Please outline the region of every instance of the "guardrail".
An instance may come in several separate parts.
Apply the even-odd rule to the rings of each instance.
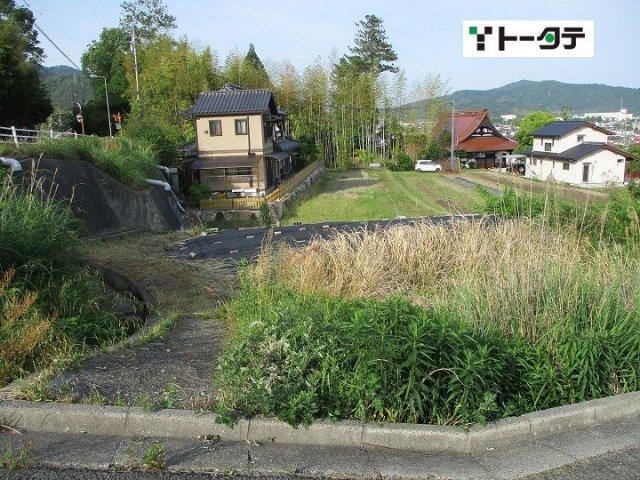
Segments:
[[[216,198],[200,201],[200,208],[203,210],[217,210],[221,211],[228,210],[255,210],[259,209],[262,203],[276,201],[281,199],[295,190],[299,185],[320,168],[320,162],[316,161],[295,174],[290,178],[284,181],[276,188],[265,197]]]
[[[16,128],[15,126],[7,127],[0,127],[0,141],[9,141],[15,143],[16,145],[27,142],[35,142],[41,139],[76,138],[84,135],[74,132],[59,132],[52,130],[36,130]]]

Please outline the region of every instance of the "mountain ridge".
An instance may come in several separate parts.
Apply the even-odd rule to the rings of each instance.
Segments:
[[[599,83],[581,84],[566,83],[553,80],[537,81],[523,79],[496,88],[485,90],[474,90],[468,89],[456,91],[445,97],[448,100],[454,100],[457,110],[487,108],[492,116],[507,114],[522,114],[537,110],[547,110],[558,114],[563,107],[567,107],[575,114],[594,112],[610,112],[620,110],[621,106],[634,114],[640,114],[640,88],[613,86]],[[421,100],[403,105],[402,108],[414,108],[421,111],[429,100]]]
[[[84,105],[93,95],[93,89],[90,81],[81,71],[69,66],[63,65],[41,67],[41,74],[55,110],[58,111],[71,111],[75,102],[79,102]]]

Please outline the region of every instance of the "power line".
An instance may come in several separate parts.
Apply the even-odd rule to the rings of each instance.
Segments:
[[[39,27],[35,21],[34,21],[33,25],[67,60],[78,70],[82,70],[52,39]],[[27,0],[22,0],[25,5],[30,9],[31,9],[30,5],[25,1]]]
[[[112,14],[112,6],[108,4],[105,0],[98,0],[98,4],[107,14],[110,18],[118,24],[119,20],[116,15]]]
[[[104,24],[100,18],[96,13],[90,3],[86,0],[84,0],[84,2],[87,6],[93,15],[98,21],[99,24],[104,28],[106,28],[105,24]]]

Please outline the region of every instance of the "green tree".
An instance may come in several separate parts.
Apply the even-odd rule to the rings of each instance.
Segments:
[[[387,36],[382,19],[374,15],[366,15],[364,19],[356,23],[359,28],[354,39],[355,46],[349,48],[351,54],[344,57],[348,63],[354,64],[359,70],[364,72],[373,71],[380,73],[387,71],[396,73],[399,69],[393,64],[398,58],[392,46],[387,40]]]
[[[244,86],[248,88],[270,88],[271,84],[269,77],[262,62],[255,51],[254,45],[251,43],[249,49],[244,59],[243,68]]]
[[[225,61],[224,74],[224,78],[226,82],[246,88],[271,88],[271,82],[268,74],[265,69],[263,64],[255,51],[253,44],[251,44],[247,53],[243,58],[236,49],[230,52]]]
[[[120,25],[125,32],[130,32],[135,27],[137,37],[144,41],[149,41],[159,35],[167,34],[176,27],[175,22],[175,17],[169,13],[167,8],[162,0],[126,0],[121,3],[122,15],[120,21]]]
[[[571,120],[573,117],[571,113],[571,108],[567,106],[563,106],[561,109],[560,116],[564,121]]]
[[[122,28],[110,28],[102,31],[98,40],[94,40],[82,56],[81,61],[83,70],[88,74],[93,74],[106,77],[107,81],[111,112],[125,114],[130,111],[129,89],[130,85],[126,75],[125,69],[129,52],[129,36]],[[106,120],[106,98],[103,78],[96,78],[91,80],[94,92],[93,97],[85,106],[84,111],[86,133],[104,135],[108,134],[108,124]]]
[[[183,122],[181,115],[195,100],[198,93],[219,87],[214,82],[220,77],[215,68],[214,56],[208,48],[198,53],[186,40],[177,41],[165,36],[159,36],[144,47],[139,57],[140,71],[139,77],[141,101],[135,100],[133,73],[132,68],[126,68],[130,87],[129,92],[132,109],[125,132],[130,135],[148,140],[154,147],[155,152],[163,162],[168,163],[175,158],[177,144],[193,140],[195,135],[192,122]]]
[[[51,101],[39,73],[42,51],[38,45],[37,34],[33,27],[34,19],[31,11],[22,7],[16,7],[13,0],[0,0],[0,125],[14,125],[20,127],[32,127],[46,120],[53,111]]]
[[[556,121],[556,117],[549,112],[543,111],[537,111],[531,113],[523,118],[520,123],[518,130],[515,135],[515,138],[518,142],[517,152],[520,152],[532,146],[533,140],[532,133],[536,130],[552,122]]]

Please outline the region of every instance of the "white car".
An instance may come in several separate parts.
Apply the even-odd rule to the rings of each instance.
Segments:
[[[415,171],[426,172],[438,172],[442,170],[442,165],[431,160],[419,160],[415,166]]]

